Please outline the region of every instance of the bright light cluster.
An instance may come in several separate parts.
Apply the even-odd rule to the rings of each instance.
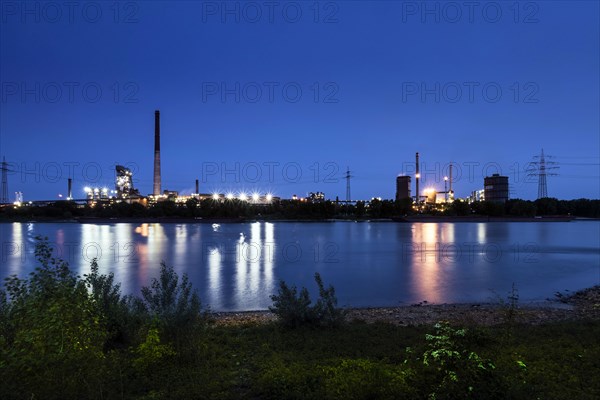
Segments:
[[[266,193],[264,196],[257,192],[253,192],[251,195],[245,192],[239,192],[237,195],[232,192],[229,192],[224,195],[215,192],[211,196],[212,199],[216,201],[223,199],[232,200],[236,199],[242,201],[254,203],[267,202],[271,202],[273,199],[273,195],[270,193]]]

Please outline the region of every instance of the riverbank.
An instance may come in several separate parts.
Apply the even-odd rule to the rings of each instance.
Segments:
[[[368,308],[348,308],[347,321],[361,321],[367,323],[383,322],[399,326],[408,326],[431,325],[443,320],[462,326],[491,326],[505,323],[510,316],[514,322],[533,325],[537,325],[545,323],[589,319],[595,319],[600,320],[600,285],[569,294],[556,293],[554,299],[540,303],[526,304],[517,304],[512,308],[510,304],[492,303],[446,304],[429,304],[425,302],[407,306]],[[277,316],[268,311],[250,311],[246,312],[216,312],[211,314],[217,326],[225,326],[251,324],[263,324],[275,321]]]
[[[467,216],[447,216],[425,215],[415,215],[391,219],[397,222],[476,222],[569,222],[575,220],[576,218],[572,216],[564,216],[560,215],[550,216],[522,217],[510,216],[500,216],[496,217],[492,216],[483,216],[479,215]]]

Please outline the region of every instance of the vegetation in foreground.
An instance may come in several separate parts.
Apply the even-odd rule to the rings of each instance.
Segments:
[[[494,327],[460,327],[441,322],[434,326],[400,327],[379,323],[343,322],[332,286],[326,289],[317,275],[320,297],[313,303],[304,289],[298,291],[282,283],[278,293],[273,296],[273,312],[280,317],[279,322],[256,325],[221,326],[213,324],[185,276],[180,277],[170,268],[162,264],[159,278],[142,290],[141,297],[123,296],[111,275],[100,275],[94,262],[90,274],[80,277],[74,275],[63,261],[52,258],[48,243],[38,243],[36,254],[41,265],[28,279],[8,278],[0,297],[0,394],[2,399],[98,399],[115,398],[138,399],[424,399],[533,399],[595,399],[600,397],[600,381],[592,377],[600,375],[600,320],[553,323],[540,326],[518,325],[510,317],[513,304],[509,305],[505,324]]]

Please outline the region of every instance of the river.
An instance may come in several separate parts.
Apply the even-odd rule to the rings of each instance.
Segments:
[[[271,303],[269,296],[277,291],[279,279],[294,285],[308,287],[312,295],[316,295],[314,272],[319,272],[326,284],[334,284],[340,305],[353,307],[406,305],[415,303],[488,302],[506,298],[514,282],[522,303],[542,301],[557,291],[574,290],[600,284],[600,221],[575,221],[569,222],[415,223],[365,222],[329,222],[317,223],[283,222],[228,223],[218,224],[170,223],[156,224],[0,223],[0,235],[2,246],[0,277],[16,274],[24,278],[37,264],[34,256],[35,236],[46,236],[53,246],[55,255],[67,261],[76,274],[89,273],[91,259],[97,258],[101,273],[113,272],[123,292],[136,294],[158,274],[161,261],[173,266],[177,273],[187,273],[203,302],[215,311],[265,310]]]

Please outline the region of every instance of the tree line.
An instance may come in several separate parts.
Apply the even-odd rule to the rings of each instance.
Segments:
[[[585,199],[561,200],[554,198],[543,198],[534,201],[518,199],[511,199],[504,203],[497,203],[484,201],[469,203],[459,200],[446,205],[427,205],[421,210],[414,209],[411,199],[404,199],[399,201],[374,199],[368,202],[361,201],[351,204],[332,201],[311,202],[294,200],[284,200],[264,205],[257,205],[235,199],[222,202],[209,199],[200,200],[190,199],[184,203],[169,201],[158,202],[147,207],[138,203],[113,202],[99,203],[93,207],[89,205],[82,206],[70,201],[58,201],[45,206],[25,205],[18,207],[2,207],[0,214],[0,218],[8,220],[31,219],[71,219],[85,217],[110,218],[243,218],[317,220],[336,218],[376,219],[409,216],[417,213],[433,215],[462,216],[474,215],[530,217],[538,216],[567,215],[577,217],[600,218],[600,200]]]

